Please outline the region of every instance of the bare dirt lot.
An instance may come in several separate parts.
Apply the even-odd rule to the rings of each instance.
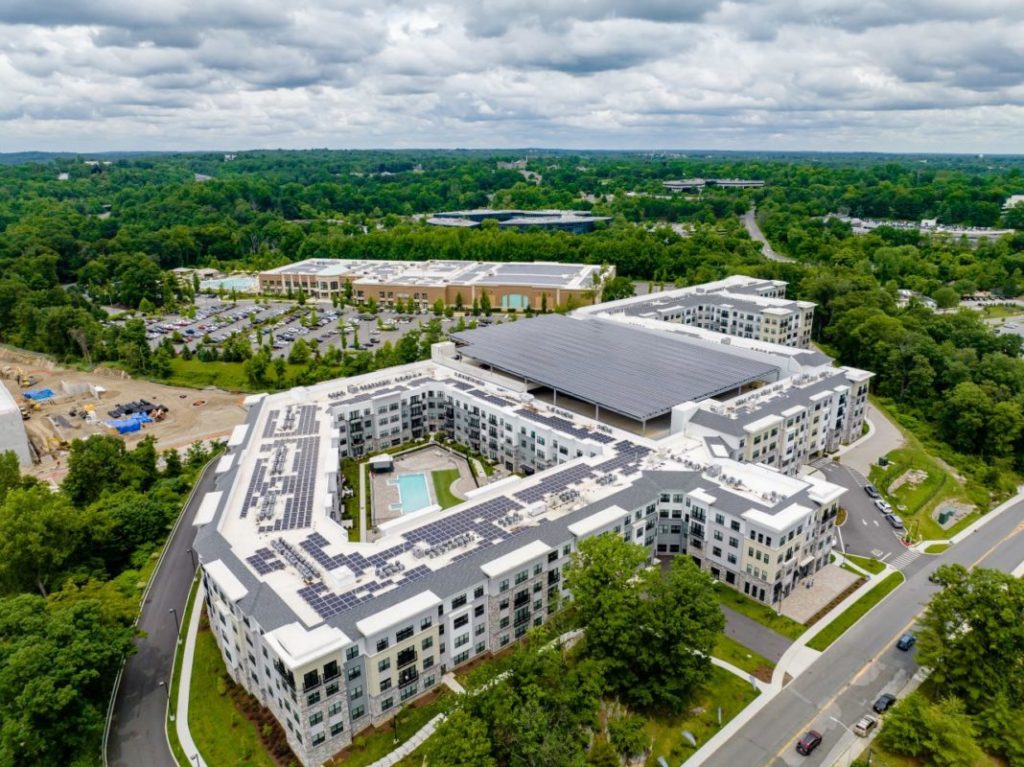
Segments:
[[[23,391],[50,388],[56,396],[38,403],[38,409],[31,405],[25,426],[30,440],[41,459],[35,474],[57,480],[67,444],[77,438],[86,438],[92,434],[118,434],[104,422],[112,419],[108,414],[117,404],[143,399],[168,407],[168,413],[163,421],[144,425],[141,431],[124,435],[126,445],[132,446],[146,436],[156,437],[160,449],[183,448],[194,442],[228,436],[234,426],[244,421],[243,395],[229,393],[218,389],[200,390],[169,386],[131,378],[123,372],[100,367],[88,372],[62,368],[45,357],[18,350],[0,348],[0,369],[7,373],[2,382],[19,403],[25,403]],[[72,394],[67,392],[90,386],[104,388],[98,399],[89,391]],[[95,415],[82,419],[81,413],[90,406]],[[19,382],[19,374],[32,380],[28,387],[24,378]]]

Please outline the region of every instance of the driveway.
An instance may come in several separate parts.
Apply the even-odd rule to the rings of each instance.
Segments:
[[[847,512],[847,520],[839,530],[839,540],[836,548],[842,552],[880,559],[891,562],[900,557],[907,551],[892,528],[864,490],[866,479],[856,470],[828,459],[815,461],[814,466],[824,474],[827,480],[848,489],[839,502]]]
[[[864,476],[869,475],[870,467],[876,463],[878,458],[904,446],[906,441],[899,429],[880,411],[869,402],[867,407],[866,416],[873,426],[874,430],[869,438],[843,452],[840,459],[841,463],[851,467]]]
[[[196,534],[191,522],[206,492],[213,490],[216,474],[212,468],[214,461],[204,473],[167,546],[163,558],[154,574],[138,624],[143,635],[136,640],[138,652],[127,660],[118,688],[110,726],[106,758],[110,767],[178,767],[170,752],[165,731],[165,722],[168,692],[164,685],[169,684],[177,637],[176,619],[169,611],[175,609],[179,621],[183,615],[188,593],[196,570],[189,550]]]

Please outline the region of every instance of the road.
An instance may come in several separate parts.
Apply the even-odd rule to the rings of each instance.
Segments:
[[[756,220],[756,209],[752,208],[741,216],[741,220],[751,238],[756,242],[760,243],[762,254],[769,260],[781,262],[793,262],[794,259],[775,252],[759,227]]]
[[[737,731],[735,735],[702,763],[714,767],[803,765],[807,767],[831,764],[832,752],[848,734],[830,716],[851,727],[881,692],[898,689],[917,670],[912,654],[895,650],[894,641],[912,625],[936,589],[927,579],[927,574],[941,564],[955,562],[968,566],[976,564],[1012,573],[1024,555],[1024,502],[1018,502],[941,555],[919,557],[904,570],[907,581],[831,646],[813,664]],[[801,757],[794,751],[795,738],[812,727],[824,735],[824,743],[811,757]]]
[[[154,574],[138,625],[144,635],[135,641],[139,651],[128,659],[116,695],[107,748],[107,759],[110,767],[178,767],[168,748],[165,732],[165,721],[168,691],[161,683],[169,684],[177,637],[175,617],[169,612],[173,607],[180,621],[183,616],[188,594],[195,570],[189,550],[195,535],[192,520],[206,492],[213,490],[216,476],[211,464],[204,473],[167,546],[163,558]]]
[[[763,656],[776,665],[793,641],[766,627],[754,620],[722,604],[721,609],[726,618],[725,635],[741,644],[745,647]]]

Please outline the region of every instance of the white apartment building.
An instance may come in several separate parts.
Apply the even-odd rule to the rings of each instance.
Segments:
[[[386,722],[403,703],[431,692],[445,672],[509,645],[543,622],[566,598],[564,571],[581,540],[604,533],[619,535],[658,556],[688,556],[722,583],[767,604],[775,603],[828,563],[842,488],[817,477],[794,477],[800,458],[847,440],[860,426],[849,414],[861,406],[869,373],[821,367],[820,354],[749,340],[714,345],[707,332],[656,323],[662,331],[585,315],[548,325],[537,319],[502,326],[523,334],[519,356],[532,367],[514,375],[459,353],[475,345],[438,344],[432,360],[246,400],[248,419],[231,434],[228,453],[218,462],[216,489],[205,496],[194,520],[210,624],[231,676],[274,713],[302,765],[319,765],[347,745],[364,728]],[[464,502],[447,510],[435,505],[368,526],[360,540],[351,540],[341,520],[340,462],[430,435],[456,440],[516,474],[469,492]],[[608,382],[600,382],[594,404],[641,419],[666,405],[668,398],[642,405],[650,397],[679,396],[671,410],[671,430],[657,440],[574,413],[532,396],[538,380],[577,359],[546,348],[569,339],[599,345]],[[613,365],[619,349],[639,344],[649,351],[628,358],[635,381],[652,381],[653,388],[625,387],[627,370]],[[688,375],[691,379],[674,388],[666,379]],[[717,400],[692,393],[722,391]],[[734,411],[714,411],[732,402]]]

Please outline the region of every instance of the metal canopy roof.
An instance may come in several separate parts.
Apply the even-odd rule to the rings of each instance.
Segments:
[[[723,350],[710,349],[687,338],[595,318],[577,319],[556,315],[547,316],[463,332],[453,335],[463,354],[491,366],[640,421],[667,413],[678,403],[716,396],[757,380],[778,380],[780,368]]]

